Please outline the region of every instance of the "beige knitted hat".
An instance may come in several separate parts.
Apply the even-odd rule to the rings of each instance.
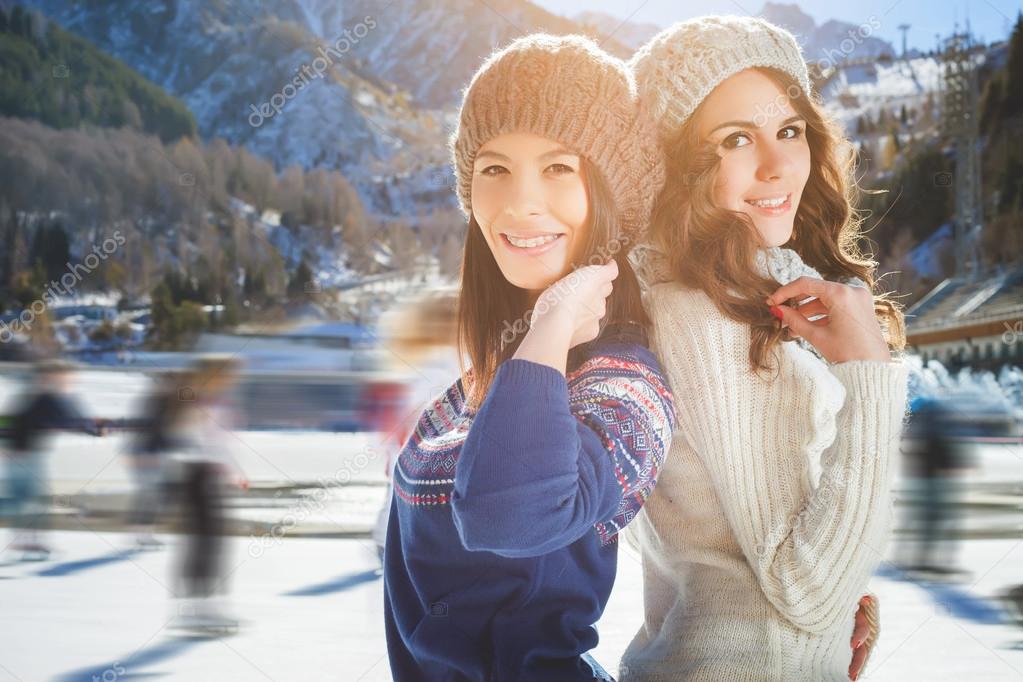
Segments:
[[[475,74],[464,93],[458,126],[450,140],[460,206],[467,219],[471,214],[471,188],[474,160],[479,148],[493,137],[512,132],[527,132],[555,140],[591,162],[599,169],[614,199],[621,237],[630,245],[638,241],[646,227],[654,199],[664,183],[664,165],[653,121],[641,111],[632,76],[625,63],[601,50],[591,39],[576,35],[558,36],[536,34],[520,38],[490,56]]]
[[[732,75],[751,67],[770,67],[780,70],[793,78],[806,93],[810,93],[810,81],[806,64],[795,38],[787,31],[760,18],[739,16],[706,16],[675,24],[659,33],[638,50],[629,62],[634,74],[640,98],[655,119],[662,138],[669,137],[680,128],[715,87]]]

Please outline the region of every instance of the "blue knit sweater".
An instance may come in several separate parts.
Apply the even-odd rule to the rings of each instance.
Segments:
[[[385,619],[392,676],[399,681],[593,680],[592,670],[581,656],[597,644],[595,625],[606,605],[616,573],[618,531],[633,518],[651,490],[670,444],[674,423],[673,400],[656,360],[644,344],[620,339],[596,343],[583,362],[566,376],[547,366],[515,358],[502,364],[477,414],[468,410],[461,378],[430,405],[397,459],[385,554]]]

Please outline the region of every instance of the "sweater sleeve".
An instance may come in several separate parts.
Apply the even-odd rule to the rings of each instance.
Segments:
[[[74,401],[66,395],[58,394],[50,394],[50,401],[46,409],[48,413],[44,418],[48,420],[51,427],[71,431],[76,431],[92,435],[98,435],[99,431],[95,420],[84,416]]]
[[[510,557],[539,556],[571,544],[595,529],[606,543],[635,514],[652,487],[669,444],[673,425],[672,401],[655,360],[646,348],[637,353],[604,355],[592,358],[567,378],[551,367],[516,358],[502,363],[466,437],[456,469],[451,503],[456,526],[465,547],[471,550],[486,550]]]
[[[845,390],[811,389],[810,395],[790,394],[792,367],[782,367],[780,376],[762,378],[751,371],[748,358],[750,335],[748,327],[722,316],[707,296],[668,284],[648,298],[655,329],[653,339],[674,392],[687,398],[678,404],[679,428],[706,468],[732,530],[767,599],[791,623],[810,632],[823,632],[850,615],[883,555],[891,520],[890,484],[900,442],[907,387],[907,367],[897,362],[848,361],[827,368]],[[822,475],[816,484],[808,483],[807,458],[820,454]],[[817,410],[812,432],[805,431],[806,419]],[[820,411],[830,400],[833,413]]]

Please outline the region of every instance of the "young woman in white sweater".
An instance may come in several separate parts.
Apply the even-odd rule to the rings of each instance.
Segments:
[[[872,294],[875,264],[860,252],[858,225],[851,203],[850,158],[843,136],[811,97],[806,66],[792,35],[762,20],[742,17],[707,17],[675,25],[654,38],[632,60],[640,94],[658,121],[669,169],[667,185],[656,203],[648,247],[636,253],[653,323],[653,344],[676,397],[677,429],[661,480],[632,527],[642,550],[646,619],[622,660],[622,680],[749,681],[855,679],[863,662],[862,633],[854,632],[858,603],[884,553],[891,517],[890,483],[898,452],[906,397],[907,368],[890,353],[903,347],[901,313],[886,297]]]

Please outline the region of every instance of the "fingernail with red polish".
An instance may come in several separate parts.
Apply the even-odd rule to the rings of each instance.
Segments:
[[[769,310],[772,315],[781,321],[783,318],[783,314],[779,307],[775,306],[770,306]]]

